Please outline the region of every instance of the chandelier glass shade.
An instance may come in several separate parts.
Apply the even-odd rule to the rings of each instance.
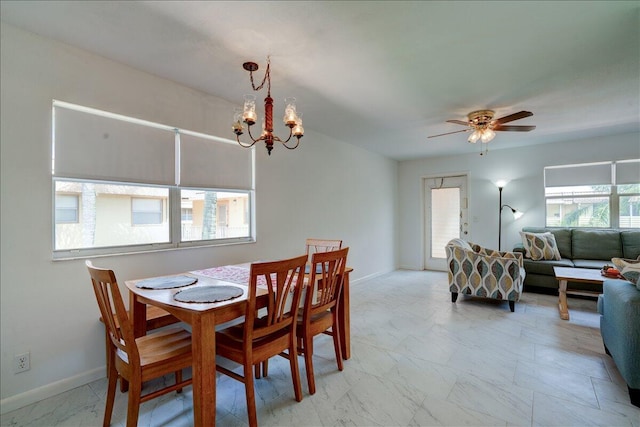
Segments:
[[[284,140],[273,134],[273,100],[270,93],[271,86],[270,77],[270,62],[268,59],[265,75],[260,85],[256,86],[253,79],[253,72],[258,70],[258,64],[251,62],[243,63],[243,68],[250,72],[250,78],[253,90],[258,91],[262,89],[265,83],[267,83],[267,96],[264,100],[264,118],[262,124],[262,131],[259,137],[256,138],[252,135],[251,128],[257,121],[258,117],[256,110],[256,95],[245,95],[243,108],[236,109],[234,116],[234,122],[232,128],[237,140],[238,144],[246,148],[252,147],[259,141],[264,141],[269,155],[270,155],[273,148],[274,142],[280,142],[285,148],[294,149],[298,147],[300,140],[304,134],[304,130],[301,117],[302,113],[297,111],[295,98],[285,98],[285,111],[283,119],[284,124],[289,128],[289,134],[288,139]],[[240,136],[244,133],[245,127],[246,124],[249,137],[251,139],[251,143],[244,143],[240,141]],[[287,145],[294,136],[296,139],[294,145]]]

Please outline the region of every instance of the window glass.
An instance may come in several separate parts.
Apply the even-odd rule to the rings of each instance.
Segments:
[[[640,228],[640,184],[629,184],[618,186],[619,202],[619,224],[620,228]]]
[[[190,219],[185,219],[184,212],[181,227],[181,241],[187,241],[220,239],[250,237],[250,229],[248,220],[249,192],[232,192],[194,189],[180,189],[180,195],[182,211],[189,210],[191,215]]]
[[[154,227],[134,227],[133,210],[134,200],[153,201],[149,204],[163,205],[163,201],[168,200],[169,194],[168,189],[164,188],[108,183],[67,181],[57,180],[55,184],[57,201],[61,193],[75,192],[81,201],[82,212],[76,223],[55,223],[55,250],[81,249],[169,242],[169,225],[167,221]],[[141,211],[142,218],[156,220],[158,213]],[[149,202],[142,202],[143,207]],[[162,211],[158,214],[162,217]]]
[[[609,197],[595,197],[576,197],[548,198],[546,202],[546,227],[610,227],[609,214]]]

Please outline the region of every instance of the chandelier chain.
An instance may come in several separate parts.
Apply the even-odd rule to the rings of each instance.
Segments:
[[[258,91],[262,89],[266,81],[268,84],[267,88],[268,94],[269,97],[270,95],[270,57],[268,57],[267,60],[267,64],[265,73],[264,77],[262,81],[258,87],[255,86],[253,75],[253,72],[250,72],[250,80],[254,91]]]

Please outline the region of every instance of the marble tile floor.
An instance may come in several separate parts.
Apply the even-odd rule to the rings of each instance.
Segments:
[[[308,395],[302,358],[300,366],[305,397],[299,404],[294,400],[288,362],[281,358],[271,359],[269,377],[256,381],[256,397],[259,425],[264,426],[640,426],[640,409],[630,405],[626,387],[610,357],[603,351],[595,300],[569,299],[571,321],[559,320],[555,296],[525,293],[512,314],[507,303],[463,297],[455,304],[450,303],[446,273],[401,270],[354,284],[351,291],[352,358],[345,362],[344,372],[337,371],[330,336],[317,336],[315,362],[317,394]],[[103,417],[106,380],[102,379],[1,416],[1,426],[100,426]],[[191,388],[187,388],[183,394],[170,394],[142,404],[139,426],[189,426],[193,424]],[[223,426],[243,426],[247,424],[244,385],[225,376],[219,376],[217,387],[217,424]],[[112,425],[124,427],[126,420],[126,394],[117,393]],[[150,388],[163,384],[163,379],[146,385]]]

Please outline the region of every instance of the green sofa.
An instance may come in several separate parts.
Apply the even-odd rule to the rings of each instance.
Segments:
[[[521,231],[533,233],[551,232],[554,236],[561,256],[561,260],[541,260],[535,261],[525,256],[524,261],[524,267],[526,274],[524,284],[524,290],[544,290],[557,292],[558,284],[553,271],[554,266],[600,269],[606,264],[611,265],[611,259],[615,257],[620,258],[635,259],[640,256],[640,229],[605,229],[525,227]],[[599,285],[569,282],[570,288],[594,291],[601,289]],[[524,246],[520,244],[513,248],[515,252],[525,253]]]
[[[603,294],[598,297],[597,309],[600,314],[600,329],[606,353],[612,357],[621,375],[627,384],[631,403],[636,406],[640,407],[640,286],[625,280],[612,280],[604,280],[603,287]]]

